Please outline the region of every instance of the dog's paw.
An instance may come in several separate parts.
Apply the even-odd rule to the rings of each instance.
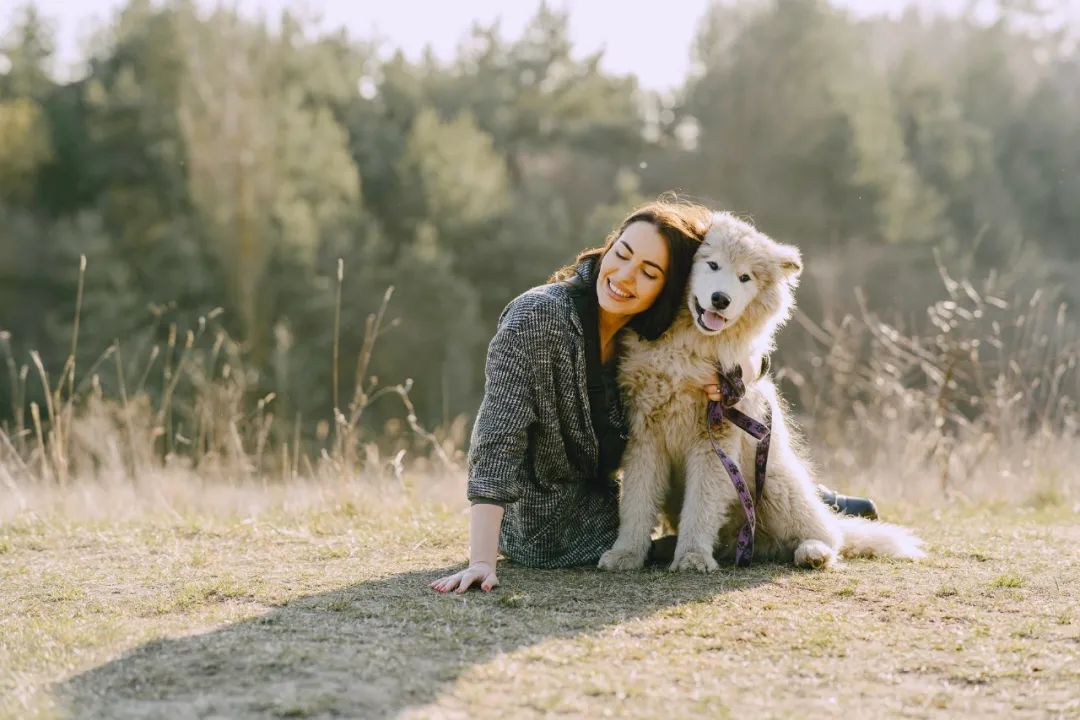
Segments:
[[[603,554],[599,560],[598,567],[603,570],[614,571],[637,570],[643,568],[647,555],[647,550],[643,552],[631,549],[613,548]]]
[[[794,555],[795,566],[813,569],[824,569],[834,564],[836,559],[836,552],[825,543],[819,540],[805,540],[797,548]]]
[[[719,566],[711,552],[706,551],[699,549],[690,549],[679,555],[677,554],[670,567],[670,570],[678,572],[687,572],[710,573],[715,572]]]

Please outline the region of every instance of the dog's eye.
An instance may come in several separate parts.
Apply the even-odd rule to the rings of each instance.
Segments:
[[[740,282],[745,283],[750,281],[752,277],[748,274],[743,273],[739,278]]]
[[[714,271],[718,270],[719,268],[719,264],[714,261],[708,261],[707,264],[710,269]]]

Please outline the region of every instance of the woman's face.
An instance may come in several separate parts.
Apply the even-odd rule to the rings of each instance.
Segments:
[[[603,310],[614,315],[631,316],[648,309],[661,292],[665,281],[669,263],[669,251],[667,243],[652,223],[645,221],[638,221],[627,226],[600,262],[597,284],[597,294],[599,305]]]

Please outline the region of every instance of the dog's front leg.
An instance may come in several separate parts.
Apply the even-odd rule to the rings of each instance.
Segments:
[[[599,568],[607,570],[630,570],[643,568],[651,543],[651,534],[656,521],[657,513],[669,480],[670,468],[655,439],[648,431],[633,434],[624,454],[623,471],[619,508],[620,516],[619,534],[612,548],[603,554],[599,562]]]
[[[707,573],[719,569],[713,554],[720,527],[726,521],[729,510],[736,497],[728,482],[725,470],[709,446],[699,444],[690,449],[686,463],[686,492],[680,516],[679,530],[676,548],[670,570],[675,571],[693,571]],[[739,461],[737,452],[731,455],[735,462]]]

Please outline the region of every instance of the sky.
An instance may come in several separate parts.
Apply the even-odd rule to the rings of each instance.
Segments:
[[[571,38],[578,54],[585,55],[603,49],[602,67],[608,72],[637,75],[642,86],[658,91],[676,86],[685,78],[689,67],[691,46],[699,22],[710,0],[551,0],[548,6],[569,11]],[[488,23],[498,18],[505,37],[516,38],[537,8],[540,0],[231,0],[246,14],[265,13],[268,18],[278,17],[283,9],[299,10],[305,16],[319,19],[325,30],[345,26],[353,37],[381,37],[387,52],[400,47],[411,58],[418,58],[428,44],[440,58],[451,58],[459,42],[474,21]],[[33,0],[44,16],[55,23],[58,45],[56,76],[65,79],[78,74],[77,60],[83,55],[81,49],[95,28],[107,23],[125,0]],[[928,11],[958,12],[968,4],[968,0],[833,0],[859,16],[884,14],[897,15],[911,3]],[[1043,0],[1059,6],[1063,17],[1080,21],[1080,0]],[[7,26],[14,9],[26,0],[0,0],[0,29]],[[218,4],[211,0],[199,0],[206,8]],[[657,52],[662,47],[671,51]]]

